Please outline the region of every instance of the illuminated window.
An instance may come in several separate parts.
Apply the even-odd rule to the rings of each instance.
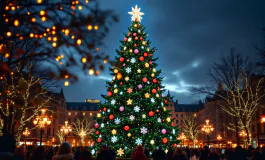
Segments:
[[[195,117],[198,115],[194,114],[194,118]]]
[[[90,117],[91,116],[94,114],[90,113]]]
[[[68,112],[69,117],[71,114],[71,112]]]
[[[75,115],[77,115],[77,112],[75,112]]]
[[[85,116],[85,112],[83,112],[83,116]]]

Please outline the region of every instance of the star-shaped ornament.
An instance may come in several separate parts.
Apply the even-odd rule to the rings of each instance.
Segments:
[[[132,88],[128,88],[127,91],[129,94],[132,93]]]
[[[127,77],[126,76],[125,81],[129,81],[129,77]]]
[[[141,70],[139,69],[136,71],[139,73],[141,73]]]
[[[140,21],[141,21],[142,17],[143,14],[144,16],[144,13],[140,12],[140,8],[138,8],[137,4],[134,9],[132,6],[132,12],[127,12],[131,15],[132,15],[131,19],[132,17],[132,21],[135,21],[136,19]]]
[[[145,98],[150,98],[150,94],[149,93],[145,93]]]
[[[121,149],[117,150],[117,155],[122,156],[124,154],[124,150],[120,148]]]
[[[128,100],[127,101],[127,105],[131,105],[132,104],[132,100],[130,99]]]

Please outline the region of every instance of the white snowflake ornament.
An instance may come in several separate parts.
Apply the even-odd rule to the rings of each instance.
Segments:
[[[147,132],[147,128],[146,127],[142,127],[141,129],[140,127],[140,131],[142,134],[146,134]]]
[[[129,67],[126,68],[126,73],[130,73],[131,72],[131,68]]]
[[[129,118],[132,122],[135,118],[132,114]]]
[[[116,122],[114,123],[118,125],[121,121],[120,118],[116,118],[114,122]]]
[[[131,63],[135,63],[136,61],[135,57],[134,59],[133,57],[131,60]]]
[[[159,118],[158,117],[157,122],[161,123],[161,118]]]
[[[151,102],[154,103],[155,101],[155,99],[153,98],[151,98]]]
[[[138,138],[137,138],[135,142],[137,145],[143,144],[142,143],[142,139]]]
[[[111,137],[111,141],[112,143],[116,143],[118,139],[116,138],[118,137],[115,136]]]
[[[117,100],[112,99],[114,100],[111,100],[111,104],[114,105],[115,105],[116,101]]]
[[[101,128],[104,128],[104,123],[101,123]]]
[[[140,107],[139,106],[135,106],[134,109],[135,112],[139,112],[140,111]]]

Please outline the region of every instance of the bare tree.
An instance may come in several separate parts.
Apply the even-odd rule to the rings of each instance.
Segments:
[[[246,130],[248,142],[250,144],[252,139],[251,130],[252,123],[253,117],[257,111],[258,108],[262,106],[262,103],[264,95],[263,87],[264,83],[264,77],[258,77],[253,75],[255,72],[255,68],[253,68],[249,60],[239,54],[234,54],[235,50],[231,49],[231,54],[227,57],[222,57],[220,63],[214,63],[213,67],[210,69],[209,76],[214,83],[219,84],[219,90],[214,87],[210,86],[205,86],[197,88],[193,87],[191,90],[193,94],[205,94],[210,95],[216,99],[218,104],[226,114],[236,118],[236,124],[230,123],[230,129],[235,129],[237,137],[240,129]]]
[[[56,134],[59,139],[60,143],[62,144],[64,141],[65,134],[59,130],[58,129]]]
[[[183,126],[182,130],[184,134],[188,138],[191,140],[192,140],[194,148],[195,148],[195,144],[196,144],[195,142],[201,132],[200,129],[200,125],[199,123],[193,115],[185,115],[182,120]]]
[[[75,123],[74,121],[73,125],[72,123],[73,127],[73,133],[76,135],[80,136],[82,145],[84,145],[85,141],[84,142],[85,138],[86,137],[93,133],[94,131],[94,127],[93,129],[92,124],[93,123],[89,122],[88,118],[83,118],[81,121],[78,117]]]

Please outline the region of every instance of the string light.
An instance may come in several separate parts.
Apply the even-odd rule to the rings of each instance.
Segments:
[[[76,43],[79,45],[81,45],[82,41],[81,39],[77,39]]]
[[[69,82],[67,81],[65,81],[64,84],[64,86],[67,86],[65,87],[69,86]]]
[[[44,23],[46,21],[46,17],[42,17],[41,19]]]
[[[37,0],[38,5],[39,4],[42,3],[42,0]]]
[[[12,34],[11,32],[7,32],[6,34],[9,38]]]
[[[96,24],[94,27],[95,30],[98,30],[98,26]]]
[[[32,22],[36,22],[36,18],[32,18]]]
[[[93,69],[89,69],[88,73],[90,74],[88,75],[93,75],[94,74],[94,70]]]
[[[19,21],[17,20],[14,21],[14,26],[18,26],[19,25]]]
[[[85,57],[83,57],[82,60],[83,63],[87,63],[85,62],[87,61]]]
[[[88,27],[88,30],[92,30],[92,25],[88,25],[87,29]]]
[[[67,37],[69,34],[69,29],[66,29],[64,32]]]
[[[41,16],[44,16],[45,15],[45,11],[43,10],[41,10],[40,13]]]

